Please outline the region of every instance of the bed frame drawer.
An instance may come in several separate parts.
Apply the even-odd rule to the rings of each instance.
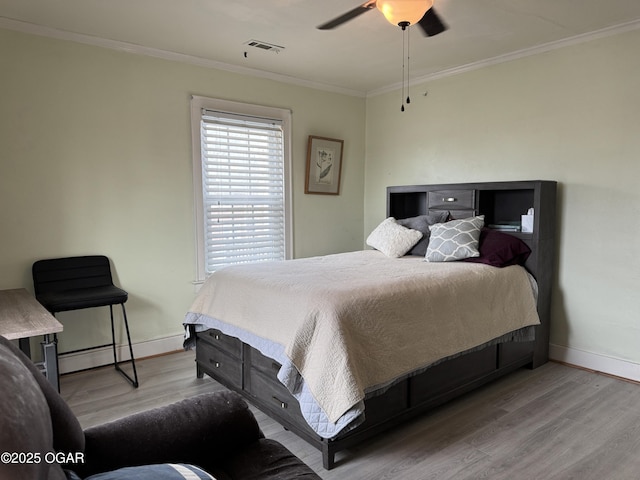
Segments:
[[[271,412],[278,417],[285,424],[292,424],[298,429],[306,431],[308,435],[318,436],[305,421],[298,402],[282,383],[277,378],[277,374],[280,364],[262,354],[254,348],[246,346],[245,351],[245,391],[254,397],[257,405]]]
[[[277,382],[277,375],[281,367],[281,364],[274,360],[262,354],[257,350],[253,348],[249,348],[246,353],[247,360],[247,364],[252,366],[251,367],[260,371],[267,376],[271,378],[272,376]]]
[[[499,345],[498,356],[500,368],[513,364],[518,363],[520,364],[532,361],[535,342],[531,341],[532,342],[512,342],[501,344]]]
[[[245,350],[245,375],[248,379],[244,387],[249,393],[283,409],[290,407],[292,403],[298,404],[295,399],[281,382],[277,378],[277,374],[281,366],[278,362],[261,354],[258,350],[247,346]]]
[[[409,402],[411,406],[417,405],[440,394],[465,385],[469,381],[474,380],[484,375],[489,375],[497,370],[497,346],[490,346],[479,351],[470,353],[429,368],[423,373],[409,379]]]
[[[197,334],[198,340],[201,340],[209,344],[218,350],[223,351],[240,359],[242,348],[242,342],[238,339],[234,337],[228,336],[216,329],[209,329],[205,331]]]
[[[441,190],[437,191],[432,191],[428,192],[428,207],[431,211],[433,209],[440,210],[458,210],[475,209],[475,190]]]
[[[299,408],[297,400],[291,394],[277,379],[265,375],[257,369],[252,368],[249,373],[249,377],[245,386],[247,391],[256,397],[261,399],[273,408],[282,409],[289,409],[296,410],[299,414]]]
[[[318,439],[317,435],[305,421],[298,402],[282,384],[270,377],[255,369],[251,369],[246,382],[246,391],[254,398],[253,402],[266,413],[276,418],[287,428],[294,428],[299,432]]]
[[[201,369],[214,378],[228,386],[232,386],[241,388],[243,383],[243,364],[240,356],[233,356],[211,344],[205,341],[198,341],[196,351],[196,361]]]
[[[375,395],[365,399],[365,420],[362,424],[366,427],[371,425],[375,425],[393,416],[398,415],[407,409],[408,405],[408,396],[407,381],[404,380],[391,387],[382,395]]]

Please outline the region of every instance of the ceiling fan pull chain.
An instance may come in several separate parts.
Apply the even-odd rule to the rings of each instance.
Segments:
[[[410,33],[408,29],[411,25],[408,21],[404,21],[397,24],[401,27],[402,33],[402,44],[403,48],[402,55],[402,85],[401,90],[402,102],[401,111],[405,112],[405,103],[410,104],[410,90],[409,86],[410,80]],[[405,59],[407,64],[406,87],[407,95],[405,100]]]
[[[405,100],[404,94],[405,84],[405,33],[406,29],[401,24],[402,30],[402,71],[401,94],[401,99],[402,103],[401,108],[401,112],[405,111],[404,99]]]
[[[406,103],[409,104],[410,102],[410,28],[407,28],[407,34],[406,32],[407,38],[407,92]]]

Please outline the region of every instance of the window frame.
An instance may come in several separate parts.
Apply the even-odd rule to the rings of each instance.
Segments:
[[[284,201],[284,247],[285,259],[291,259],[293,252],[293,230],[292,226],[293,212],[292,202],[291,133],[291,111],[287,109],[257,105],[193,95],[191,99],[192,162],[194,197],[195,231],[195,240],[196,284],[204,282],[209,274],[206,271],[204,202],[202,170],[202,146],[201,131],[202,109],[211,109],[238,115],[244,115],[276,120],[282,122],[284,163],[283,167]]]

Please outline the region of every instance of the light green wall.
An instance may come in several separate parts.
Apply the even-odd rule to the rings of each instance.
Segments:
[[[189,116],[189,95],[194,94],[292,109],[293,115],[294,211],[296,257],[359,249],[366,235],[385,215],[385,186],[403,184],[530,179],[551,179],[559,181],[557,280],[554,293],[552,343],[639,363],[640,262],[635,254],[640,205],[637,127],[640,123],[640,32],[635,31],[510,62],[411,87],[412,104],[401,114],[399,92],[362,99],[215,70],[13,32],[0,29],[0,239],[0,288],[31,287],[30,264],[38,258],[99,252],[113,258],[117,280],[132,294],[128,306],[136,343],[181,333],[181,320],[193,297],[194,253]],[[345,139],[342,192],[338,197],[303,194],[307,135],[318,135]],[[62,348],[89,345],[104,334],[83,321],[85,314],[66,314]]]
[[[128,309],[134,343],[181,334],[181,322],[194,296],[194,236],[189,101],[192,94],[292,109],[293,143],[294,254],[299,257],[358,249],[362,247],[364,180],[363,176],[365,100],[222,71],[0,29],[0,232],[0,288],[32,288],[30,268],[35,259],[99,253],[109,256],[114,263],[116,279],[130,294]],[[308,134],[345,139],[341,194],[337,196],[304,195],[304,180]],[[61,338],[61,350],[95,344],[105,339],[107,324],[97,329],[88,319],[107,313],[85,311],[59,314],[66,328]]]
[[[640,262],[637,247],[640,236],[640,54],[640,31],[634,31],[445,78],[412,88],[412,104],[401,114],[399,91],[373,97],[367,100],[367,125],[365,181],[365,234],[385,216],[385,187],[389,185],[536,179],[559,181],[557,279],[554,292],[551,343],[640,364]]]

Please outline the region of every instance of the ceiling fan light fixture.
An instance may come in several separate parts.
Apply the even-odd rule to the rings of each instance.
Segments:
[[[396,25],[406,24],[413,25],[420,21],[425,14],[433,5],[433,0],[377,0],[376,6],[379,10],[391,24]]]

